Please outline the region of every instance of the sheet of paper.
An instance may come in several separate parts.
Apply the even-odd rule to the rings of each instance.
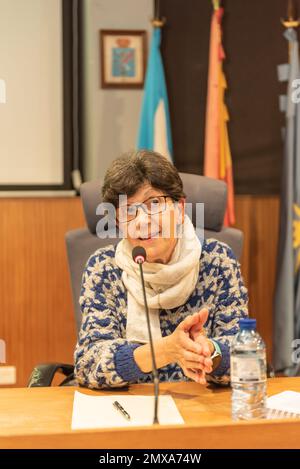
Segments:
[[[272,418],[295,417],[300,417],[300,393],[292,391],[285,391],[278,394],[272,396],[267,399],[268,418]]]
[[[101,396],[91,396],[75,391],[74,396],[72,422],[71,426],[72,430],[81,429],[119,427],[142,426],[152,425],[153,421],[154,403],[154,396],[148,396],[117,395]],[[171,395],[164,395],[159,397],[159,404],[158,411],[159,423],[163,425],[180,424],[184,424],[184,420],[178,410],[174,400]],[[113,405],[113,401],[118,401],[131,417],[129,422]]]

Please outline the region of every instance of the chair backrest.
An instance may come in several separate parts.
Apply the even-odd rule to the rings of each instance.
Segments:
[[[87,227],[88,228],[72,230],[66,233],[66,242],[73,297],[77,330],[79,330],[81,321],[81,313],[79,303],[82,275],[86,263],[90,255],[99,248],[110,244],[114,244],[118,242],[119,238],[100,239],[96,233],[96,225],[102,217],[96,214],[96,208],[101,202],[101,180],[83,183],[80,189],[81,196]],[[192,204],[193,208],[192,213],[192,220],[195,227],[196,225],[196,210],[194,210],[195,204],[200,202],[204,203],[204,238],[214,238],[224,242],[230,246],[234,252],[236,257],[240,258],[243,240],[243,235],[240,230],[233,228],[225,228],[222,226],[226,207],[227,193],[227,187],[224,182],[198,175],[184,173],[180,173],[182,180],[187,202]]]

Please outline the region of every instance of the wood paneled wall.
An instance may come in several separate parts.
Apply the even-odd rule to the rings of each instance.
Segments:
[[[79,198],[70,199],[62,198],[0,199],[0,270],[1,274],[0,289],[1,306],[0,313],[0,337],[6,341],[7,351],[7,363],[17,367],[17,386],[25,386],[33,366],[38,363],[44,362],[63,361],[72,364],[74,347],[76,339],[73,309],[64,237],[65,233],[69,230],[84,226],[84,219]],[[237,227],[243,230],[245,238],[243,256],[241,260],[243,275],[250,294],[250,314],[258,319],[258,327],[267,344],[270,359],[272,343],[272,303],[276,266],[279,201],[277,197],[236,196]]]
[[[236,206],[236,226],[244,232],[244,245],[241,263],[242,273],[247,287],[249,291],[249,311],[251,316],[257,318],[257,326],[259,331],[266,343],[268,355],[268,360],[272,362],[272,332],[273,296],[275,284],[277,255],[278,232],[279,226],[279,197],[275,196],[241,196],[236,196],[235,202]]]
[[[64,236],[66,231],[85,225],[79,198],[55,198],[24,199],[12,198],[10,199],[0,199],[0,210],[1,214],[0,225],[0,269],[1,273],[0,290],[1,305],[0,314],[0,337],[6,341],[7,363],[17,367],[17,386],[25,386],[33,367],[36,363],[56,361],[71,363],[76,335]]]

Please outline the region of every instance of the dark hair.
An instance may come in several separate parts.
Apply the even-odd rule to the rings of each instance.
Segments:
[[[161,191],[175,200],[185,197],[183,190],[183,183],[176,168],[167,158],[156,152],[148,150],[142,150],[138,151],[132,151],[125,154],[114,160],[106,173],[102,190],[103,201],[111,203],[117,208],[119,200],[119,195],[123,194],[129,197],[135,194],[144,183],[148,183],[153,187]]]

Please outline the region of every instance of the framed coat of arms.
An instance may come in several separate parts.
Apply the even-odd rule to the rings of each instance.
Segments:
[[[146,30],[100,30],[100,50],[101,58],[100,62],[101,66],[101,88],[142,88],[144,83],[146,56]]]

